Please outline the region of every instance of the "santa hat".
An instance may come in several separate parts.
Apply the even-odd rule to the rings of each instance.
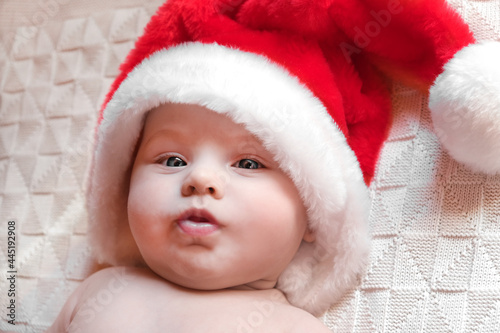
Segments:
[[[126,209],[129,177],[134,154],[147,112],[163,103],[182,103],[197,104],[229,117],[259,138],[297,187],[308,211],[309,225],[316,235],[315,243],[303,243],[292,261],[279,278],[277,287],[283,291],[291,303],[316,315],[322,313],[356,283],[356,278],[367,266],[369,251],[368,213],[370,206],[367,187],[374,173],[379,152],[387,134],[390,121],[390,97],[380,72],[395,76],[426,90],[443,71],[443,66],[454,57],[475,59],[477,55],[456,53],[474,40],[466,25],[442,0],[413,1],[409,0],[308,1],[267,0],[171,0],[159,8],[123,64],[104,104],[98,129],[87,197],[90,221],[89,235],[96,255],[100,261],[112,264],[136,264],[142,261],[128,225]],[[486,115],[478,121],[490,129],[495,128],[483,136],[492,147],[485,163],[476,163],[491,174],[500,170],[499,98],[498,77],[489,75],[490,68],[478,78],[486,84],[496,81],[496,96],[492,93],[490,106],[471,104]],[[450,105],[469,115],[466,121],[477,116],[453,101],[442,102],[460,89],[453,87],[451,93],[446,90],[457,75],[464,72],[462,66],[473,68],[473,63],[448,67],[437,82],[434,104],[438,115]],[[458,84],[471,85],[468,72],[462,80]],[[448,143],[457,141],[447,134],[441,136]],[[478,130],[475,125],[465,124],[471,130]],[[497,45],[496,55],[489,60],[500,58]],[[467,95],[466,104],[476,97]],[[472,151],[475,144],[466,143]],[[487,45],[467,47],[482,47],[494,49]]]

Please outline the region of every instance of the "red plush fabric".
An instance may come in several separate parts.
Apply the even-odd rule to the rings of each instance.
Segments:
[[[475,41],[473,36],[468,27],[454,10],[443,0],[334,0],[329,10],[331,16],[344,33],[352,40],[351,49],[344,45],[348,52],[354,54],[366,54],[370,61],[378,66],[390,75],[426,91],[435,79],[442,71],[443,65],[459,50]]]
[[[320,99],[356,154],[367,184],[372,179],[379,152],[386,137],[390,122],[390,99],[381,72],[425,90],[441,72],[444,65],[458,50],[475,41],[467,26],[456,13],[442,0],[272,0],[170,0],[158,10],[146,28],[145,34],[141,37],[121,67],[121,71],[108,94],[103,108],[130,71],[145,58],[154,52],[183,42],[196,41],[207,43],[216,43],[263,55],[282,66],[295,76]]]

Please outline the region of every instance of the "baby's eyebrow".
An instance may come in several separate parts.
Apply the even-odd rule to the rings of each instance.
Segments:
[[[225,143],[228,147],[232,146],[241,150],[248,150],[251,152],[257,152],[266,151],[262,143],[253,134],[246,132],[248,133],[225,131],[217,131],[212,133],[213,137]],[[146,138],[146,140],[141,143],[143,146],[147,146],[157,141],[163,140],[172,141],[179,143],[183,143],[197,141],[192,137],[196,136],[196,131],[188,131],[184,129],[171,126],[166,126],[158,130]]]

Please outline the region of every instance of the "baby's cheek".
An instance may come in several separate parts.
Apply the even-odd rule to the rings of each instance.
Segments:
[[[143,173],[140,172],[132,176],[130,185],[127,205],[129,214],[135,214],[142,215],[152,211],[156,203],[157,197],[161,190],[159,187],[158,182],[154,180],[154,178]]]
[[[127,206],[129,218],[129,221],[133,217],[141,217],[147,215],[148,212],[151,211],[151,201],[145,200],[145,196],[140,193],[140,191],[131,191],[129,194]]]

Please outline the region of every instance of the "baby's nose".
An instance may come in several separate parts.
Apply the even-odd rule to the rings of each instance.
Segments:
[[[226,181],[224,175],[220,172],[215,171],[208,168],[197,168],[190,173],[184,182],[181,189],[183,196],[200,195],[210,195],[217,199],[221,199],[224,195],[225,185]]]

